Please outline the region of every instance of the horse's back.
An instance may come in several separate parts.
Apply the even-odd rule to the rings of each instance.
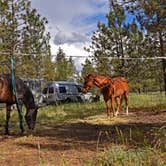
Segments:
[[[14,104],[15,102],[15,98],[13,92],[13,87],[12,78],[11,74],[1,74],[0,77],[0,102],[9,103]],[[26,90],[27,89],[25,84],[24,83],[20,78],[16,77],[15,80],[16,87],[18,96],[19,98],[19,96],[23,96]]]
[[[8,74],[1,74],[0,77],[0,102],[3,103],[13,103],[15,102],[14,99],[12,92],[12,90],[11,85],[12,85],[10,80],[11,80]]]
[[[128,94],[129,88],[128,83],[126,79],[123,77],[118,77],[113,79],[115,87],[115,89],[120,90],[124,92],[127,92]]]

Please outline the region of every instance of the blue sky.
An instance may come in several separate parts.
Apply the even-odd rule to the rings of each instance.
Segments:
[[[105,19],[105,16],[108,11],[108,0],[32,0],[32,7],[37,8],[38,12],[43,16],[44,16],[48,19],[49,23],[48,30],[51,31],[52,38],[53,38],[60,32],[62,36],[62,32],[63,33],[63,37],[69,38],[73,33],[76,34],[80,34],[78,35],[79,37],[80,35],[88,37],[87,34],[91,34],[92,31],[96,30],[96,26],[98,21],[102,21],[102,23]],[[74,36],[76,37],[78,36],[77,35]]]

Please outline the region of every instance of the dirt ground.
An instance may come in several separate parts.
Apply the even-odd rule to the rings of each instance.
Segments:
[[[154,110],[139,110],[134,109],[130,111],[128,116],[122,113],[116,118],[107,119],[106,115],[104,114],[77,120],[73,122],[72,121],[64,124],[52,126],[52,125],[37,123],[36,128],[32,135],[28,130],[24,135],[20,135],[18,128],[10,127],[11,134],[8,136],[3,135],[4,127],[1,123],[0,130],[0,166],[31,166],[29,165],[38,166],[42,165],[55,166],[59,166],[63,165],[72,166],[82,166],[85,161],[92,160],[95,156],[98,150],[101,150],[109,144],[117,140],[116,128],[118,127],[125,134],[123,135],[128,135],[129,130],[134,132],[136,130],[141,130],[143,134],[151,140],[151,131],[156,128],[160,128],[161,126],[166,124],[166,110],[164,110],[157,112]],[[136,143],[143,140],[140,140],[134,137]]]

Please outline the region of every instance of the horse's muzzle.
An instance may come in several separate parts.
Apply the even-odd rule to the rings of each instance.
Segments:
[[[28,125],[28,128],[31,130],[33,130],[35,126],[36,125],[30,125],[32,124]]]
[[[87,93],[88,89],[87,88],[83,88],[82,91],[83,93]]]

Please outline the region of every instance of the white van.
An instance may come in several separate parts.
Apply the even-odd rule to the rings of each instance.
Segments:
[[[48,83],[47,83],[43,90],[42,94],[43,96],[43,102],[47,104],[58,104],[64,102],[85,102],[85,97],[81,90],[82,86],[82,85],[79,84],[74,82],[62,81],[53,81]]]

